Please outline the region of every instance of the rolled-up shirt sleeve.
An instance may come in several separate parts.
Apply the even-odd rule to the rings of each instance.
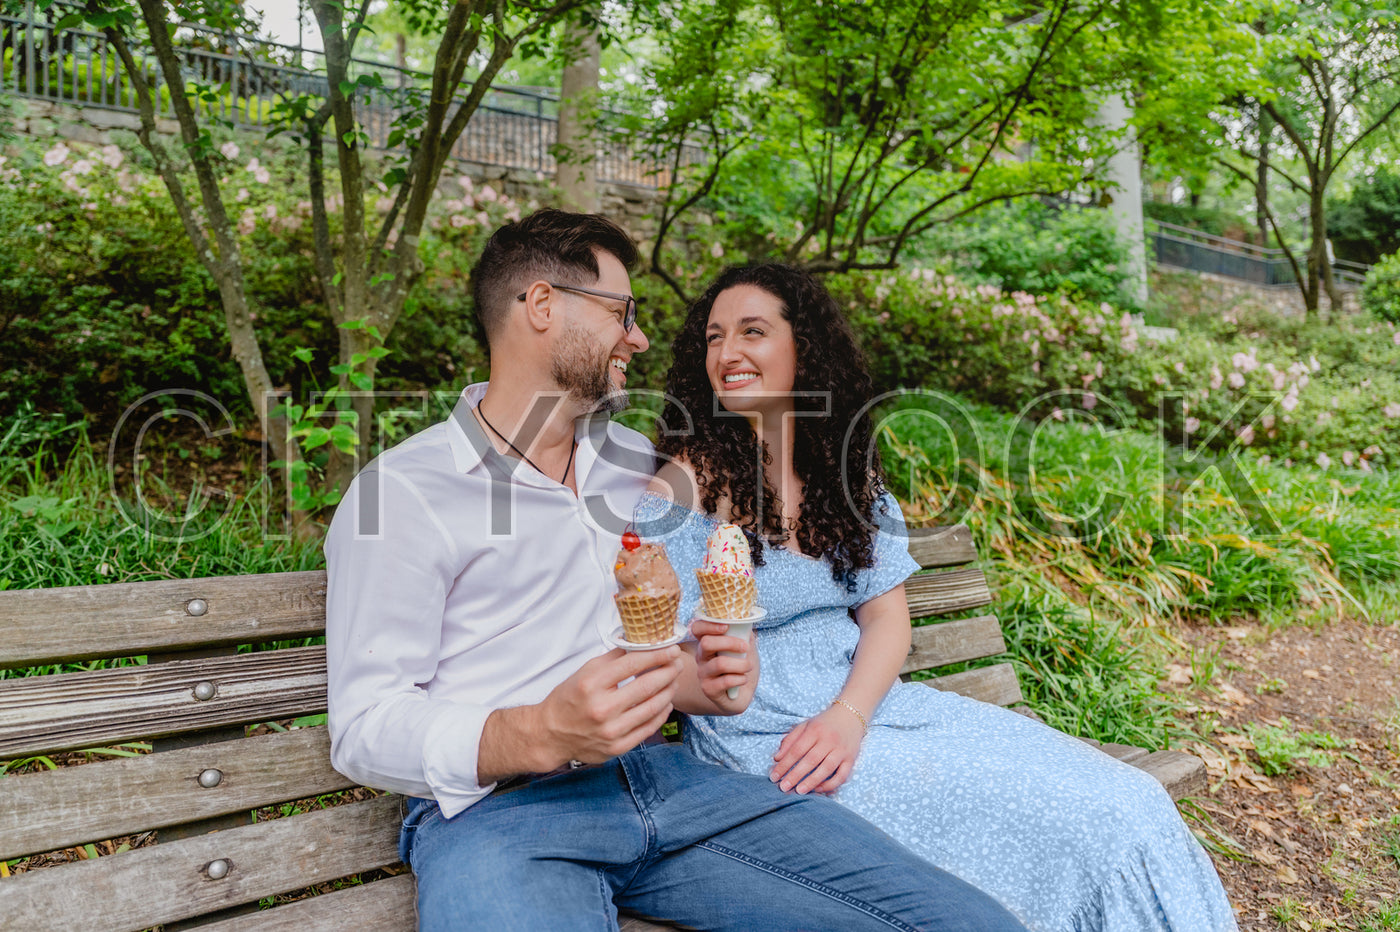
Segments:
[[[427,686],[435,677],[442,639],[446,599],[463,564],[452,537],[418,489],[404,478],[370,467],[356,477],[332,520],[325,544],[328,577],[327,600],[328,715],[333,766],[344,775],[366,785],[414,796],[436,798],[446,816],[456,815],[486,795],[495,785],[477,783],[479,742],[491,707],[430,695]],[[385,536],[380,523],[391,520],[397,533]]]

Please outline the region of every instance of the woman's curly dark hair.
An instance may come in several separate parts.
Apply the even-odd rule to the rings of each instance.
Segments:
[[[796,540],[803,553],[829,559],[834,579],[854,591],[857,570],[874,565],[874,505],[883,490],[883,479],[867,407],[873,395],[873,382],[849,324],[828,290],[809,273],[779,263],[726,269],[692,306],[673,344],[673,362],[667,378],[667,400],[659,428],[658,464],[670,456],[686,459],[697,473],[704,512],[715,513],[722,495],[729,499],[732,521],[749,535],[756,565],[763,564],[763,543],[780,544],[790,537],[782,522],[781,504],[765,473],[774,457],[764,445],[762,493],[766,508],[759,509],[759,476],[755,476],[754,434],[745,418],[714,416],[720,409],[706,371],[706,330],[713,305],[721,293],[740,284],[756,287],[779,299],[796,343],[795,409],[818,413],[794,418],[794,469],[805,486]]]

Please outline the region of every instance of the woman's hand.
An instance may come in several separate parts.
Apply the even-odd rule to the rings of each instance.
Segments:
[[[744,711],[751,700],[757,683],[758,661],[752,630],[743,638],[728,635],[729,625],[698,620],[692,621],[691,630],[696,639],[694,655],[700,689],[707,699],[715,705],[718,715],[732,715]],[[731,698],[728,694],[732,688],[736,694]]]
[[[681,644],[688,672],[681,677],[674,701],[674,708],[687,714],[711,716],[740,714],[748,707],[756,688],[759,671],[759,661],[752,631],[746,639],[727,635],[729,625],[696,620],[690,626],[696,640]],[[732,699],[728,694],[730,688],[737,691]]]
[[[835,705],[793,728],[783,739],[774,757],[775,763],[769,777],[785,792],[795,790],[799,794],[814,792],[829,794],[834,792],[846,781],[856,761],[864,734],[864,726],[854,714],[844,707]]]

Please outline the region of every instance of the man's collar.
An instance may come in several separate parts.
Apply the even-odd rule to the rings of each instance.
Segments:
[[[456,470],[461,473],[466,473],[477,467],[487,454],[495,452],[493,445],[473,413],[473,408],[482,400],[489,382],[472,383],[464,388],[453,408],[448,433]]]
[[[488,456],[501,456],[472,410],[484,399],[489,382],[469,384],[461,393],[453,409],[448,430],[449,441],[457,471],[464,474],[476,468]],[[575,423],[575,437],[582,447],[588,447],[588,452],[581,451],[575,473],[581,480],[592,459],[591,453],[601,450],[608,437],[610,417],[601,412],[579,418]],[[514,457],[505,457],[512,468],[518,464]]]

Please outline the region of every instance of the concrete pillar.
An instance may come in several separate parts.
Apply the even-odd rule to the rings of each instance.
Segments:
[[[1119,134],[1114,154],[1109,159],[1105,179],[1113,189],[1106,199],[1121,242],[1126,246],[1129,261],[1127,293],[1141,305],[1147,298],[1146,262],[1142,205],[1141,162],[1134,128],[1128,123],[1132,111],[1122,93],[1111,93],[1102,101],[1096,121],[1102,126]]]

